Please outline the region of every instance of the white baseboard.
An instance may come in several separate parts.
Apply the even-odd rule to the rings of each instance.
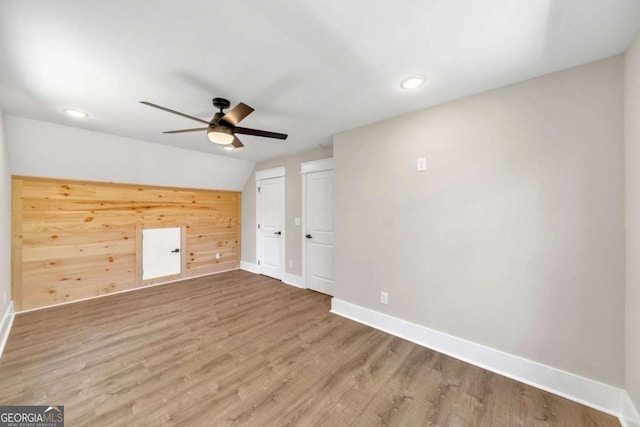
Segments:
[[[623,427],[640,427],[640,415],[637,409],[634,405],[630,397],[625,390],[623,393],[623,402],[622,413],[620,417],[621,423]]]
[[[507,353],[450,335],[376,311],[333,298],[331,312],[391,334],[474,365],[566,398],[618,417],[632,427],[635,415],[629,408],[624,413],[625,404],[633,408],[630,399],[625,403],[626,392],[621,389]]]
[[[3,316],[2,321],[0,324],[0,357],[1,357],[10,333],[11,327],[13,323],[14,317],[14,303],[15,302],[11,301],[8,306]]]
[[[259,274],[259,272],[258,265],[256,264],[244,261],[240,261],[240,267],[241,269],[255,274]]]
[[[282,278],[282,283],[293,286],[297,288],[301,288],[306,289],[302,284],[302,277],[295,274],[287,273],[283,273]],[[253,263],[244,261],[240,261],[240,269],[250,272],[248,273],[260,274],[260,270],[258,269],[258,265]]]
[[[282,282],[289,285],[300,288],[304,288],[303,283],[302,277],[300,276],[288,273],[285,272],[283,276]]]
[[[302,277],[300,276],[284,272],[281,281],[284,283],[296,287],[300,288],[304,288],[303,283]],[[259,270],[258,265],[245,261],[241,261],[240,266],[241,269],[255,274],[260,274]]]

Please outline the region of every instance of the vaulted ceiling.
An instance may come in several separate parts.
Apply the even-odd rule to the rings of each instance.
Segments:
[[[338,1],[288,0],[255,1],[169,0],[56,0],[1,0],[0,13],[0,106],[6,113],[200,151],[252,160],[263,160],[310,149],[315,144],[330,144],[333,133],[624,52],[640,27],[640,2],[636,0],[342,0]],[[227,97],[233,105],[242,101],[256,109],[241,125],[290,134],[286,142],[242,135],[246,147],[229,153],[208,142],[205,134],[162,135],[163,130],[199,127],[198,123],[138,104],[142,99],[209,120],[213,114],[212,97]],[[416,90],[401,89],[400,82],[411,75],[424,75],[426,83]],[[88,112],[87,119],[71,119],[61,111],[67,107]]]

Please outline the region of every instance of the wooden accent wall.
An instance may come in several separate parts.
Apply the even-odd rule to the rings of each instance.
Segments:
[[[93,297],[156,283],[214,273],[240,267],[240,218],[241,192],[175,188],[14,176],[12,181],[13,187],[12,288],[16,310],[25,310]],[[142,281],[142,228],[154,228],[159,227],[182,227],[182,271],[180,275]],[[217,252],[222,253],[220,260],[215,257]]]

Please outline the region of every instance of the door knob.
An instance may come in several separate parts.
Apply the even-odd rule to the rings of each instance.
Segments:
[[[179,253],[180,251],[180,249],[178,248],[175,249],[170,252],[173,253]]]
[[[305,236],[307,239],[311,239],[313,237],[309,234],[305,234],[307,235]]]
[[[276,235],[281,235],[282,234],[281,231],[278,231],[273,233]]]

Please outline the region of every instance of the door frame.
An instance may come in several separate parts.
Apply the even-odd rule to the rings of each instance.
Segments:
[[[307,231],[307,207],[307,195],[306,191],[307,183],[307,177],[309,173],[320,172],[334,169],[333,157],[301,163],[300,166],[300,171],[302,178],[302,215],[301,222],[302,256],[302,287],[308,290],[307,281],[307,241],[306,237]]]
[[[282,234],[280,240],[280,255],[280,273],[281,279],[284,278],[286,254],[285,255],[286,247],[285,242],[286,234],[285,209],[286,205],[285,201],[286,193],[285,194],[286,187],[285,183],[286,169],[285,167],[278,167],[255,172],[256,213],[255,229],[256,235],[256,264],[257,274],[262,274],[262,267],[258,259],[262,241],[262,237],[259,232],[258,227],[258,221],[259,205],[260,201],[258,188],[261,181],[276,178],[282,178],[281,183],[282,196],[281,217]]]

